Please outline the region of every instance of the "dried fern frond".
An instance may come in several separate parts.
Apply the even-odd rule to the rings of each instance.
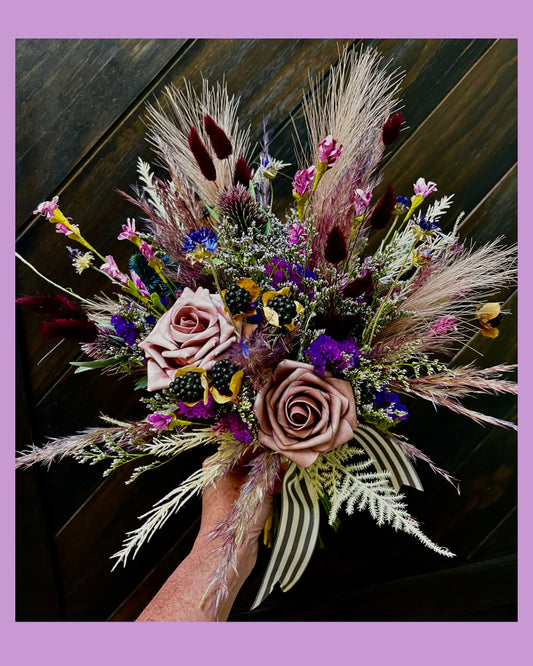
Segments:
[[[356,508],[361,511],[367,509],[378,525],[389,524],[396,530],[400,530],[417,538],[426,546],[439,554],[450,557],[455,556],[449,550],[436,544],[423,533],[417,521],[407,512],[403,494],[396,492],[390,483],[388,474],[375,472],[365,471],[364,463],[348,463],[347,458],[360,455],[361,450],[350,447],[343,447],[321,455],[307,470],[315,486],[324,490],[332,503],[328,522],[332,525],[343,505],[350,516]]]
[[[218,83],[216,87],[210,87],[207,81],[203,80],[200,95],[196,92],[188,81],[184,82],[183,88],[179,89],[172,85],[165,88],[165,102],[148,107],[150,135],[149,139],[172,173],[176,165],[187,177],[193,188],[204,202],[213,207],[219,191],[232,185],[234,165],[240,156],[247,157],[249,152],[249,129],[243,131],[239,127],[237,117],[238,99],[233,96],[229,97],[225,83]],[[228,159],[220,160],[214,159],[217,171],[216,181],[208,181],[203,175],[189,147],[188,136],[192,125],[196,128],[206,147],[210,152],[210,142],[204,130],[203,116],[207,114],[223,129],[233,146],[233,153]]]
[[[114,554],[112,558],[117,560],[113,567],[113,570],[121,563],[125,566],[129,557],[134,558],[143,544],[151,539],[155,532],[163,526],[169,518],[177,512],[190,498],[199,493],[209,485],[214,483],[225,474],[236,464],[236,460],[249,448],[231,437],[231,443],[227,437],[216,452],[206,460],[203,467],[197,470],[160,500],[147,512],[138,518],[143,522],[140,527],[128,533],[121,550]]]

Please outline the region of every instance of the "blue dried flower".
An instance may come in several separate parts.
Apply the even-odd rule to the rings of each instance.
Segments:
[[[207,258],[217,250],[218,235],[214,231],[208,228],[201,228],[203,229],[196,230],[187,234],[183,248],[183,252],[191,256],[195,259],[200,260]]]
[[[417,223],[421,230],[425,232],[429,232],[440,228],[438,223],[430,219],[426,219],[423,213]]]
[[[378,408],[384,409],[387,416],[392,419],[398,421],[402,421],[407,419],[409,415],[407,408],[402,404],[398,395],[383,388],[382,387],[379,391],[373,390],[374,396],[373,405]]]

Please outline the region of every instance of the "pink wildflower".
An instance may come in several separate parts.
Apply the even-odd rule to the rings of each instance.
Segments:
[[[33,214],[40,214],[49,218],[53,216],[54,212],[58,207],[58,203],[59,197],[55,196],[51,201],[46,201],[42,202],[38,205],[37,209],[33,211]]]
[[[151,261],[155,256],[152,247],[147,243],[143,240],[139,245],[139,249],[141,253],[147,261]]]
[[[149,292],[144,284],[141,279],[134,270],[130,270],[131,279],[137,287],[142,296],[146,298],[151,297]]]
[[[111,255],[105,255],[106,262],[100,268],[101,272],[102,271],[112,278],[119,281],[123,284],[127,284],[129,278],[119,270],[117,265],[114,259]]]
[[[342,145],[338,144],[338,141],[331,136],[333,135],[328,135],[325,139],[318,144],[319,154],[319,162],[326,163],[330,167],[334,165],[340,157],[342,150]]]
[[[172,415],[164,414],[160,412],[156,412],[147,416],[147,420],[151,425],[154,430],[161,431],[166,430],[173,418]]]
[[[449,316],[445,316],[435,321],[431,328],[426,335],[426,337],[443,336],[452,331],[457,331],[456,323],[460,320],[457,318]]]
[[[137,237],[137,232],[135,226],[135,218],[127,218],[127,224],[122,226],[122,232],[117,237],[118,240],[129,239]]]
[[[372,192],[360,189],[356,189],[354,199],[355,213],[355,217],[360,217],[366,210],[372,197]]]
[[[426,184],[425,178],[420,177],[414,185],[414,191],[415,195],[420,195],[424,199],[430,194],[435,191],[437,191],[436,183],[430,181]]]
[[[305,230],[304,226],[301,224],[295,223],[290,225],[288,236],[288,245],[297,245],[303,242],[308,242],[308,235]]]
[[[67,236],[72,235],[74,232],[62,223],[59,223],[55,225],[55,229],[57,233],[59,233],[63,234]],[[75,230],[79,229],[76,227],[74,227]]]
[[[307,192],[311,193],[316,171],[316,166],[313,166],[296,172],[293,183],[293,193],[301,197]]]

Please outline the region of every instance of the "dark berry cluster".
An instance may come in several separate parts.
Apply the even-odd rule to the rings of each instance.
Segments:
[[[220,394],[229,396],[233,394],[230,388],[230,383],[233,376],[239,369],[236,365],[225,359],[216,362],[213,366],[210,372],[212,382],[214,386]]]
[[[238,285],[232,285],[226,290],[225,297],[226,306],[232,315],[236,315],[243,314],[249,311],[251,307],[251,297],[249,291]]]
[[[268,306],[278,314],[280,325],[289,324],[293,320],[297,313],[296,304],[290,297],[283,295],[277,295],[268,302]]]
[[[169,389],[173,392],[178,400],[187,403],[194,403],[203,399],[204,395],[204,388],[201,382],[201,375],[197,372],[189,372],[175,378],[169,385]]]

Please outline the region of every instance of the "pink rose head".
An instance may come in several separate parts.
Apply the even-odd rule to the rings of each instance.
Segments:
[[[424,199],[430,194],[435,191],[437,191],[436,183],[429,181],[427,184],[424,178],[420,177],[413,186],[415,195],[420,195]]]
[[[301,467],[306,467],[312,464],[320,454],[338,447],[352,439],[354,430],[357,426],[355,403],[352,387],[349,382],[331,377],[327,373],[322,377],[315,372],[312,365],[290,360],[284,360],[277,367],[271,380],[258,394],[254,406],[254,411],[259,424],[258,440],[261,444],[283,455]]]
[[[296,172],[293,182],[293,193],[301,197],[307,192],[311,192],[316,172],[316,166],[313,166]]]
[[[332,166],[336,163],[340,156],[342,151],[342,145],[339,144],[337,140],[332,137],[332,135],[328,135],[325,139],[318,144],[319,156],[319,162],[327,163],[328,167]]]
[[[60,197],[56,196],[50,201],[41,202],[38,206],[33,212],[33,214],[40,214],[48,218],[52,217],[55,211],[58,207],[58,201]]]
[[[148,390],[152,391],[167,387],[174,378],[176,370],[188,366],[194,366],[208,371],[215,362],[221,359],[233,343],[237,341],[237,334],[229,318],[224,312],[224,306],[218,294],[212,295],[206,288],[199,288],[194,292],[186,286],[172,308],[162,315],[149,335],[139,346],[143,349],[148,360]],[[243,325],[236,321],[238,327]]]

